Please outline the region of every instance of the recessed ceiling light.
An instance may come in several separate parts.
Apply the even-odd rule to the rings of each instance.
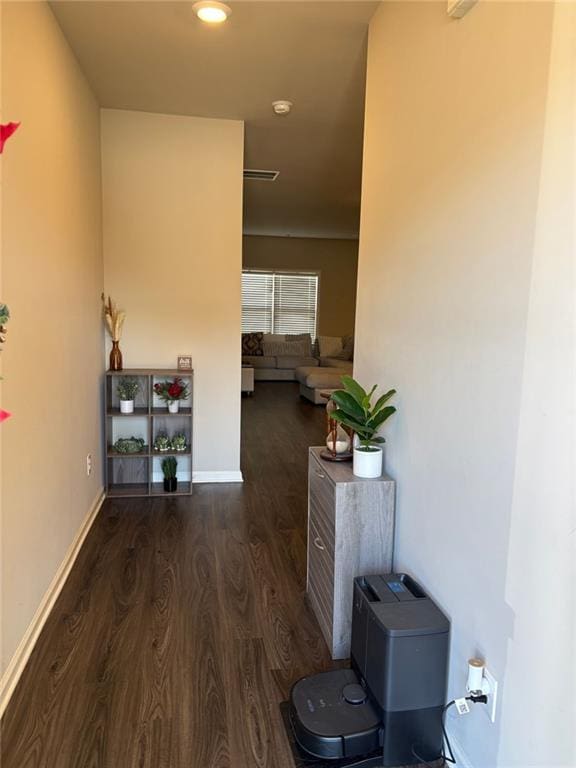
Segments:
[[[273,111],[278,115],[287,115],[291,111],[293,104],[290,100],[277,100],[272,103]]]
[[[193,9],[197,16],[203,21],[208,23],[217,24],[224,22],[232,12],[230,7],[216,0],[203,0],[193,5]]]

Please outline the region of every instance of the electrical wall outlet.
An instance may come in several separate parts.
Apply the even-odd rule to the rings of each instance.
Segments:
[[[92,456],[89,452],[86,457],[86,476],[88,477],[91,475],[92,471]]]
[[[487,691],[486,692],[487,698],[486,711],[492,723],[494,723],[496,718],[496,712],[498,689],[498,683],[492,674],[488,669],[484,668],[483,673],[483,681],[488,684],[482,688]]]

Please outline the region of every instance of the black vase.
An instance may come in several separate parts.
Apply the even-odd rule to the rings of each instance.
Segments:
[[[171,477],[167,478],[165,477],[163,481],[164,485],[164,492],[175,492],[177,489],[177,477]]]

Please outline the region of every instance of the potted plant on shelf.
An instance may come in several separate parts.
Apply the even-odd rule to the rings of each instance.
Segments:
[[[118,382],[117,387],[117,392],[120,402],[120,409],[121,413],[126,414],[134,413],[134,401],[140,387],[138,380],[132,377],[121,377]]]
[[[177,462],[176,458],[172,456],[163,459],[161,465],[164,477],[163,483],[165,492],[175,492],[177,489]]]
[[[171,440],[172,449],[178,452],[182,452],[186,450],[187,444],[187,439],[185,434],[181,433],[176,433]]]
[[[372,398],[376,389],[376,385],[367,393],[356,380],[347,375],[341,378],[344,389],[332,393],[332,399],[338,407],[331,415],[333,419],[354,430],[357,436],[358,444],[354,446],[353,459],[353,474],[359,477],[368,478],[379,477],[382,473],[383,449],[379,446],[386,441],[376,434],[378,430],[387,419],[396,411],[395,407],[385,405],[396,392],[393,388],[384,394],[372,405]]]
[[[134,453],[140,453],[144,451],[145,447],[145,440],[141,438],[137,438],[133,436],[129,438],[119,438],[114,444],[114,450],[118,453],[125,453],[129,454]]]
[[[167,434],[163,433],[159,433],[156,437],[154,443],[154,450],[161,452],[167,452],[170,448],[170,440]]]
[[[175,377],[172,381],[157,382],[154,386],[154,391],[159,398],[167,404],[169,413],[178,413],[180,401],[189,398],[189,389],[188,384],[179,377]]]

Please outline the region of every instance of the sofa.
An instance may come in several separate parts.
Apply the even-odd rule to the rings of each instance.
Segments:
[[[341,337],[320,337],[313,343],[309,334],[284,334],[242,333],[242,364],[252,366],[254,370],[254,380],[259,381],[299,381],[301,394],[314,402],[324,402],[314,390],[322,386],[329,388],[336,388],[340,386],[340,378],[343,372],[352,372],[353,340],[351,336]],[[336,351],[338,357],[320,355],[322,349]],[[316,378],[308,379],[309,374],[316,372]],[[335,381],[334,387],[329,386]]]
[[[352,375],[353,361],[347,361],[337,358],[320,358],[320,366],[300,366],[295,371],[295,377],[300,386],[300,395],[316,404],[326,404],[326,399],[321,396],[323,392],[335,390],[341,388],[341,377],[345,374]]]
[[[295,372],[297,368],[305,366],[309,368],[319,366],[319,360],[311,356],[291,356],[287,355],[281,356],[258,356],[242,355],[242,365],[251,365],[254,369],[254,377],[255,381],[296,381]]]

